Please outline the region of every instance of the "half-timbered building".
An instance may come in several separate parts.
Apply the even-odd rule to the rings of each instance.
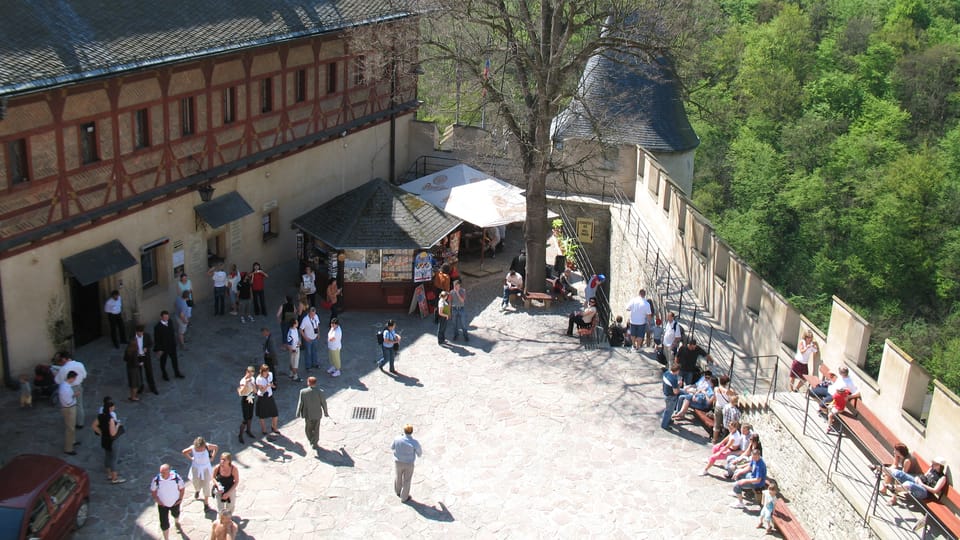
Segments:
[[[207,270],[212,262],[225,260],[247,271],[254,260],[266,267],[293,257],[291,219],[375,177],[391,178],[407,166],[407,136],[416,103],[416,79],[406,75],[416,63],[413,51],[400,46],[383,49],[350,37],[361,28],[374,28],[380,44],[391,33],[408,38],[417,18],[394,2],[371,0],[269,0],[126,2],[104,10],[104,2],[89,0],[56,3],[9,1],[0,20],[0,346],[6,382],[50,357],[55,347],[83,345],[106,332],[103,304],[110,290],[121,290],[126,318],[149,322],[170,305],[176,291],[175,274],[184,270],[197,284],[208,285]],[[199,297],[210,294],[209,287],[195,287]]]

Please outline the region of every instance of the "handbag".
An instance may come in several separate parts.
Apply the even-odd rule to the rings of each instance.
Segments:
[[[117,439],[118,438],[126,432],[125,425],[123,424],[119,424],[118,427],[117,433],[113,438],[113,439]]]

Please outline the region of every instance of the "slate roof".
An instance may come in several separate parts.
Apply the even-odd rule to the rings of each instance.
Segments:
[[[366,23],[405,17],[411,14],[406,0],[134,0],[115,1],[94,0],[5,0],[0,15],[0,96],[20,93],[109,74],[118,73],[207,55],[233,51],[288,39],[326,33]]]
[[[335,198],[292,221],[292,225],[321,240],[335,249],[414,249],[432,246],[459,226],[462,221],[446,213],[415,195],[378,178]]]
[[[554,121],[554,139],[595,139],[598,132],[602,134],[602,141],[612,144],[635,144],[652,151],[681,152],[697,148],[699,139],[688,121],[678,86],[665,60],[645,64],[633,55],[620,54],[596,54],[588,62],[580,82],[581,96],[573,101]]]

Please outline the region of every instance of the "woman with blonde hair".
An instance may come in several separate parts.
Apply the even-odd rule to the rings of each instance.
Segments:
[[[202,491],[205,511],[210,511],[209,500],[213,468],[212,467],[211,461],[218,451],[218,445],[211,443],[207,443],[203,437],[197,437],[192,445],[181,451],[184,456],[191,460],[191,464],[188,476],[195,490],[195,499],[199,499]]]

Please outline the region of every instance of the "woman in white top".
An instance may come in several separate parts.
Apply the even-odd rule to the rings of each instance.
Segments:
[[[316,275],[311,266],[306,265],[304,269],[300,290],[307,298],[310,306],[316,307]]]
[[[750,424],[744,424],[741,429],[739,421],[732,421],[730,424],[730,432],[723,440],[712,447],[712,451],[705,467],[701,473],[701,477],[707,475],[710,468],[718,461],[723,461],[727,456],[733,452],[741,452],[746,448],[749,441],[751,428]]]
[[[279,434],[278,427],[278,410],[273,395],[275,387],[273,376],[267,364],[262,364],[260,368],[260,372],[256,379],[257,394],[256,407],[256,414],[259,419],[262,431],[265,436],[268,433],[266,429],[265,419],[271,419],[272,433]]]
[[[808,366],[813,356],[819,352],[818,344],[814,339],[812,331],[808,330],[804,332],[803,337],[798,346],[798,349],[791,367],[790,376],[790,389],[795,392],[799,390],[805,381],[805,377],[809,372]]]
[[[206,442],[203,437],[197,437],[192,446],[186,448],[182,451],[183,455],[192,461],[188,476],[188,480],[192,481],[193,486],[195,490],[195,499],[199,499],[202,491],[205,510],[210,511],[209,500],[213,468],[211,462],[218,450],[218,445]]]

